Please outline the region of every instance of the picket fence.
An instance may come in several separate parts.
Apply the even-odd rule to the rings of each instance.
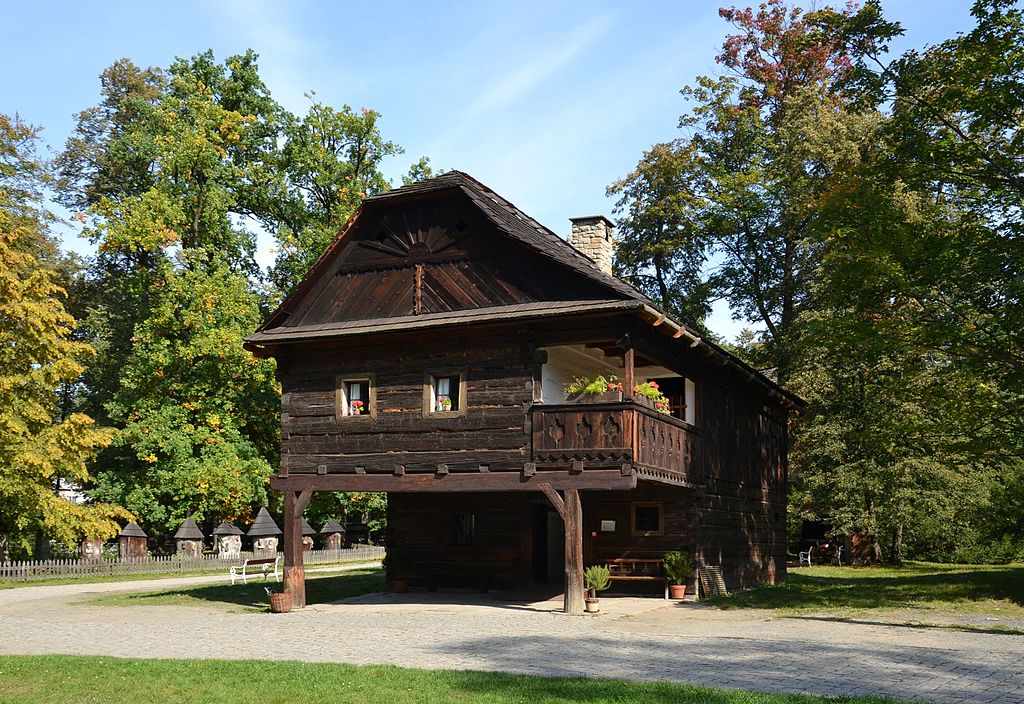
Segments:
[[[108,576],[158,574],[177,574],[195,572],[227,572],[229,567],[253,556],[253,552],[242,552],[238,558],[224,559],[215,554],[211,554],[196,558],[173,555],[132,559],[100,560],[66,559],[38,561],[18,561],[0,562],[0,581],[17,581],[94,576]],[[304,564],[308,566],[357,561],[383,560],[386,548],[379,546],[359,546],[340,550],[311,550],[304,553]]]

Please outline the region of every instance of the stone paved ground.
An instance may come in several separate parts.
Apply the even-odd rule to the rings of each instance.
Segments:
[[[216,607],[139,606],[117,607],[88,603],[102,593],[161,589],[219,579],[203,577],[159,581],[32,587],[0,591],[0,654],[61,653],[163,658],[185,657],[294,659],[319,662],[386,663],[410,667],[488,670],[555,676],[579,675],[679,681],[711,686],[775,692],[799,692],[830,695],[870,694],[908,700],[1024,704],[1024,637],[883,624],[834,622],[824,618],[773,618],[764,611],[721,611],[693,604],[671,605],[657,598],[603,598],[604,614],[572,618],[558,613],[559,600],[512,603],[484,595],[457,593],[364,596],[287,615],[233,612]]]

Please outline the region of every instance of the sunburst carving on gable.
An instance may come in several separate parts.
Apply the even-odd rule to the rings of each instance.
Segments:
[[[371,232],[376,230],[376,235],[358,242],[360,246],[382,252],[397,257],[407,258],[415,260],[442,253],[467,236],[469,227],[463,218],[458,218],[454,223],[442,225],[438,223],[438,215],[434,210],[424,210],[404,211],[395,215],[385,214],[379,217],[371,227]]]

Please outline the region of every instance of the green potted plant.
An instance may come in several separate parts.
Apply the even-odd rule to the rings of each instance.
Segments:
[[[585,599],[585,607],[587,612],[592,613],[599,612],[597,592],[607,589],[610,585],[610,569],[605,565],[591,565],[584,572],[584,581],[587,591],[587,595]]]
[[[607,377],[600,375],[592,378],[588,377],[578,377],[564,386],[567,402],[574,403],[589,403],[613,401],[620,401],[622,397],[623,386],[616,376],[612,375]]]
[[[663,561],[664,569],[670,583],[669,590],[671,599],[682,600],[685,596],[685,586],[688,578],[693,569],[693,562],[688,552],[682,551],[674,551],[664,554]]]

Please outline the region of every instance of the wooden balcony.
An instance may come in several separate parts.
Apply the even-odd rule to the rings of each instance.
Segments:
[[[699,483],[700,433],[692,426],[638,402],[618,401],[614,402],[559,404],[534,404],[531,410],[532,426],[532,459],[539,469],[550,467],[569,467],[579,471],[596,468],[620,467],[625,471],[635,472],[638,478],[694,488]]]

